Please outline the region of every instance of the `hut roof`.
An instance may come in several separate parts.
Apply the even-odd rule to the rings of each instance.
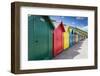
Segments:
[[[47,22],[48,20],[48,23],[52,26],[50,26],[53,30],[55,28],[50,18],[48,17],[50,16],[42,16]]]
[[[65,28],[64,24],[62,23],[64,22],[58,22],[54,21],[52,22],[55,28],[55,29],[60,26],[61,26],[64,32],[66,31]]]

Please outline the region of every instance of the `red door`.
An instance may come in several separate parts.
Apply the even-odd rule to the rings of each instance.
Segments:
[[[55,56],[60,53],[63,49],[63,40],[62,36],[63,38],[62,34],[63,30],[62,32],[62,27],[60,26],[54,30],[54,49],[53,47],[54,52],[54,56]]]

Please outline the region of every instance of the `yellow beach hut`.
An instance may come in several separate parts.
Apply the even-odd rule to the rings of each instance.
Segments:
[[[64,49],[70,48],[69,47],[69,26],[65,26],[65,30],[67,31],[63,32],[64,44]]]

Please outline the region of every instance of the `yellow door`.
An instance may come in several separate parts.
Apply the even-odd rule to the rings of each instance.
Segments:
[[[64,40],[64,49],[68,48],[67,47],[67,33],[65,31],[63,34],[64,38],[63,36]]]
[[[65,32],[63,33],[64,39],[64,49],[69,48],[69,32]]]
[[[69,43],[70,45],[69,40],[69,35],[70,29],[69,31],[69,26],[66,27],[66,32],[63,33],[64,43],[64,49],[69,48]]]
[[[67,38],[66,43],[67,41],[66,45],[67,43],[66,48],[69,48],[69,32],[67,30],[66,35],[66,40]]]

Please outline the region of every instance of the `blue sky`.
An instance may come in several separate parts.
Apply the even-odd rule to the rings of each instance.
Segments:
[[[63,24],[75,27],[79,28],[85,31],[88,31],[88,17],[84,17],[72,16],[49,16],[51,20],[53,20],[60,23],[62,20]]]

